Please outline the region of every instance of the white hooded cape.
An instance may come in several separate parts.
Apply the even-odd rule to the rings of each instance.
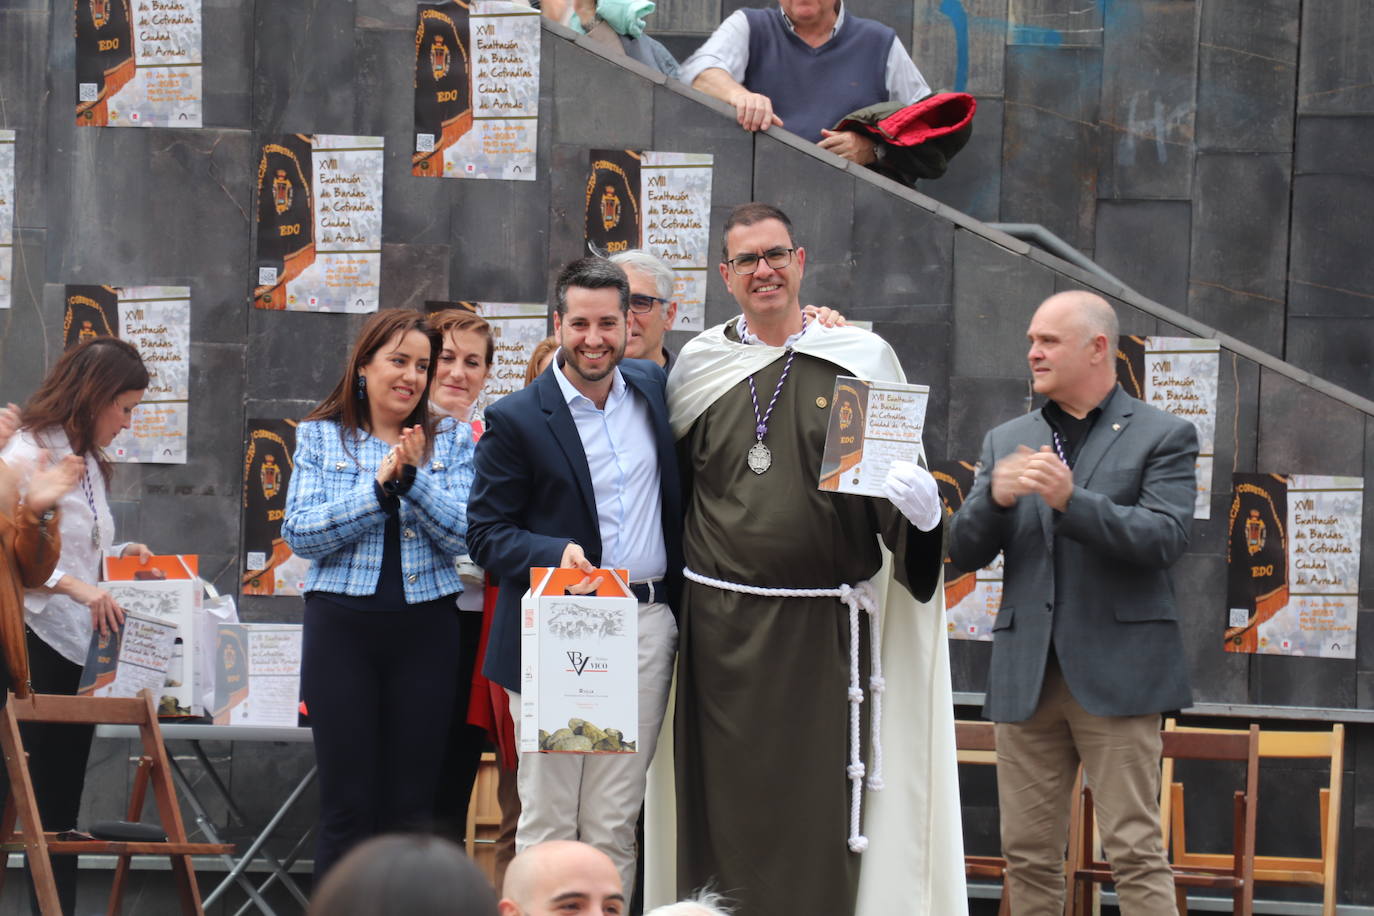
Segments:
[[[943,587],[938,584],[930,602],[918,602],[892,575],[891,557],[884,548],[884,567],[872,580],[882,602],[882,662],[886,680],[882,728],[884,789],[864,792],[863,831],[870,841],[862,866],[856,916],[947,916],[967,912],[967,904]],[[672,367],[668,388],[670,421],[675,438],[685,436],[693,423],[728,389],[786,353],[783,347],[743,344],[725,337],[726,323],[707,330],[686,345]],[[906,381],[894,351],[876,335],[856,328],[827,328],[812,322],[794,346],[795,351],[834,363],[855,377],[870,380]],[[646,906],[673,900],[671,887],[664,889],[676,858],[674,816],[663,810],[665,777],[671,786],[671,740],[660,744],[651,780],[648,853]]]

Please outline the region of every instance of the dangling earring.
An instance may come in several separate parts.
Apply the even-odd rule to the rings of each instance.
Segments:
[[[366,390],[367,388],[366,380],[365,376],[359,375],[356,378],[356,396],[359,401],[366,400],[367,396]]]

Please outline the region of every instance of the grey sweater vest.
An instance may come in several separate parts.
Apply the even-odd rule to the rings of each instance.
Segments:
[[[848,15],[840,31],[819,48],[812,48],[789,29],[779,8],[743,10],[750,26],[749,59],[743,84],[748,90],[770,97],[775,113],[783,120],[785,129],[814,142],[821,140],[821,129],[830,129],[847,114],[877,102],[887,101],[886,64],[896,32],[881,23]]]

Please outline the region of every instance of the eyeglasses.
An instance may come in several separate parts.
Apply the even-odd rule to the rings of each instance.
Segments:
[[[638,314],[643,314],[647,313],[657,306],[662,305],[667,305],[669,300],[644,294],[631,294],[629,298],[629,304],[630,310]]]
[[[761,260],[765,261],[769,267],[775,270],[780,270],[788,266],[792,260],[795,248],[776,248],[765,252],[761,255],[752,253],[740,255],[731,259],[727,259],[725,263],[730,264],[734,273],[738,275],[751,275],[755,273]]]

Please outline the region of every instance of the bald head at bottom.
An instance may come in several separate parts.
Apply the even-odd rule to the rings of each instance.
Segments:
[[[585,843],[570,841],[549,841],[526,849],[515,857],[506,871],[500,904],[501,916],[621,916],[627,910],[619,873],[606,854]]]

